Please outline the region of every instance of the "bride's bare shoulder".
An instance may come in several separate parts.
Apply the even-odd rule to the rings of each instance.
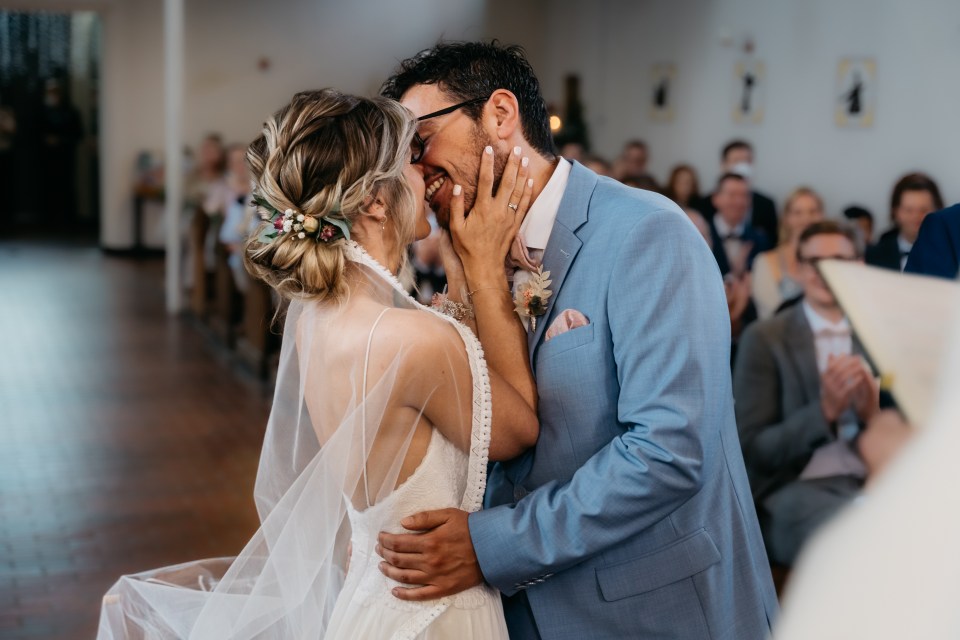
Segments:
[[[426,357],[433,353],[450,351],[451,346],[458,350],[463,350],[463,340],[451,322],[428,311],[416,309],[396,309],[385,315],[381,323],[381,335],[399,347],[414,348]]]

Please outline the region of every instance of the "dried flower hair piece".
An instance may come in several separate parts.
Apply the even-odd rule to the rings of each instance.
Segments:
[[[253,205],[263,209],[260,216],[263,221],[271,223],[263,229],[258,237],[260,243],[269,244],[279,237],[289,233],[295,233],[298,239],[304,239],[309,236],[320,242],[328,243],[342,237],[350,241],[350,226],[347,220],[326,216],[318,217],[306,215],[289,208],[282,212],[277,209],[259,195],[253,195]],[[331,214],[339,213],[340,209],[338,204],[331,212]]]

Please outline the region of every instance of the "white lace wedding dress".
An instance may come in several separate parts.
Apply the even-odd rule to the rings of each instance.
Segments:
[[[104,598],[99,638],[275,639],[507,639],[499,593],[484,584],[451,597],[419,603],[401,601],[390,593],[398,584],[381,574],[376,548],[379,531],[402,532],[401,519],[420,511],[453,507],[475,512],[483,503],[491,424],[490,385],[479,342],[467,328],[413,301],[392,275],[354,243],[346,248],[353,288],[343,303],[292,303],[286,321],[276,393],[262,453],[255,494],[262,527],[237,558],[199,561],[122,577]],[[408,384],[412,370],[418,378],[436,377],[438,390],[454,388],[455,392],[441,401],[457,404],[455,424],[443,426],[467,445],[459,447],[433,427],[421,458],[404,481],[400,472],[416,433],[424,434],[423,412],[411,419],[398,420],[396,394]],[[395,320],[401,315],[442,345],[438,362],[424,362],[413,336],[396,332]]]
[[[415,473],[387,499],[361,512],[350,509],[352,557],[343,592],[354,594],[349,600],[338,600],[327,637],[349,639],[360,638],[425,639],[508,638],[498,592],[484,584],[472,588],[453,597],[426,603],[414,603],[399,600],[390,593],[393,588],[401,585],[383,575],[377,565],[383,560],[375,551],[379,529],[376,523],[385,522],[398,523],[387,527],[388,532],[403,532],[398,522],[405,516],[420,511],[459,506],[467,481],[467,455],[460,451],[438,431],[434,429],[426,455]]]

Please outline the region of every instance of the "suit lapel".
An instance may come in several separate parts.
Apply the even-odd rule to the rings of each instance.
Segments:
[[[576,230],[587,221],[590,199],[598,180],[596,175],[578,163],[574,161],[543,258],[543,270],[551,272],[549,278],[552,282],[549,289],[553,292],[547,303],[547,308],[543,316],[537,318],[536,329],[528,332],[528,348],[533,369],[535,354],[547,326],[552,318],[555,303],[571,266],[582,245],[582,241],[576,236]]]

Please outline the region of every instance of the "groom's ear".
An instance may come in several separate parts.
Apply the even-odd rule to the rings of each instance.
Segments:
[[[516,97],[511,91],[504,89],[498,89],[491,94],[488,104],[492,108],[489,112],[490,124],[495,127],[496,137],[501,140],[511,140],[516,132],[522,131],[520,120],[519,105]]]

